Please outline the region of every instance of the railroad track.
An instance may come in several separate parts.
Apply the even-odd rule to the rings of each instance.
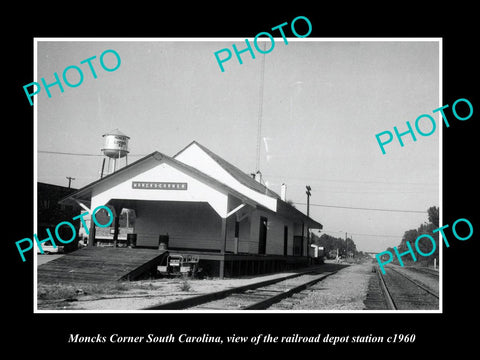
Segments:
[[[434,269],[421,267],[422,268],[414,267],[412,267],[414,266],[406,268],[409,270],[422,273],[422,274],[426,274],[432,277],[437,278],[439,277],[439,271]]]
[[[143,310],[177,310],[181,309],[198,310],[263,310],[280,301],[302,291],[344,268],[346,266],[337,266],[329,267],[325,267],[307,272],[291,275],[225,290],[191,297],[181,300],[149,307]]]
[[[386,267],[386,274],[382,274],[377,265],[376,271],[379,277],[379,282],[387,309],[392,310],[439,310],[439,295],[434,291],[423,284],[390,266]]]

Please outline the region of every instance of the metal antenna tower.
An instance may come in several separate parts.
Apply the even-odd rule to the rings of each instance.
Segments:
[[[261,141],[261,130],[262,126],[263,108],[264,83],[265,57],[264,53],[261,65],[260,83],[259,98],[258,120],[257,125],[257,142],[256,147],[257,145],[256,152],[256,171],[260,171],[260,163]],[[265,51],[266,47],[266,42],[264,42],[264,46],[263,50]]]

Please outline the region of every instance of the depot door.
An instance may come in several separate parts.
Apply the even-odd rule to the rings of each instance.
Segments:
[[[261,254],[266,254],[266,249],[267,229],[267,223],[268,219],[265,217],[260,217],[260,221],[259,238],[259,244],[258,253]]]

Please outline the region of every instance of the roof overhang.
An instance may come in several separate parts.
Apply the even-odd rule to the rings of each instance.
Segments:
[[[293,218],[304,223],[308,228],[313,229],[322,229],[323,225],[320,223],[309,217],[302,212],[286,202],[282,200],[278,199],[277,202],[277,212],[278,214],[289,218]]]

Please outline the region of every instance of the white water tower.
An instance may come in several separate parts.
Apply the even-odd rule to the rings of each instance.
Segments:
[[[121,132],[117,129],[114,130],[103,135],[104,139],[104,147],[101,149],[105,157],[104,157],[102,166],[101,177],[103,177],[104,171],[105,161],[108,157],[108,161],[107,174],[115,172],[117,168],[120,165],[119,160],[125,157],[125,165],[128,165],[128,142],[130,138],[126,135]]]

